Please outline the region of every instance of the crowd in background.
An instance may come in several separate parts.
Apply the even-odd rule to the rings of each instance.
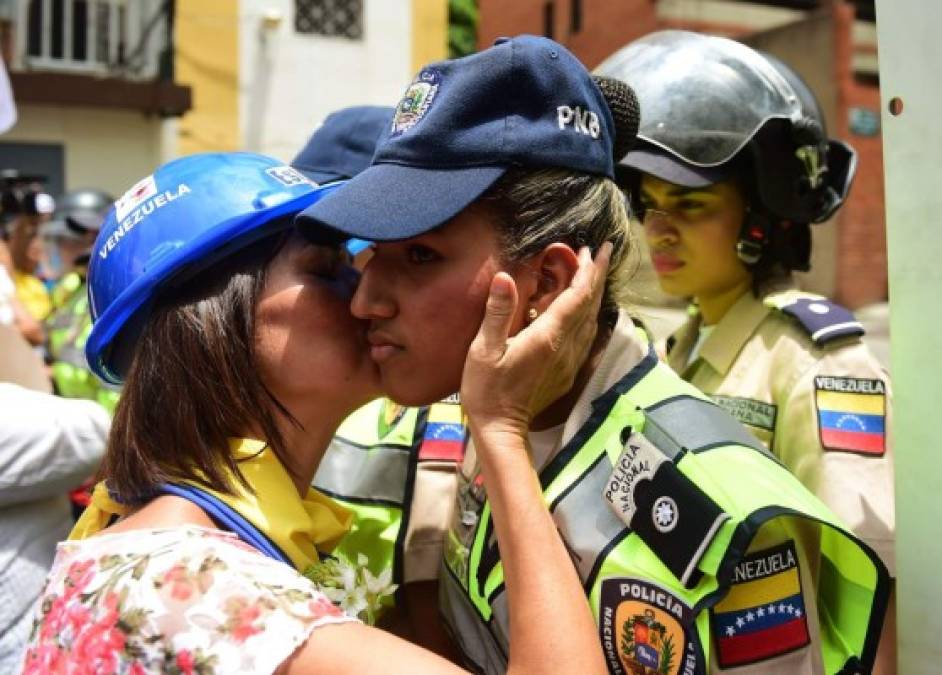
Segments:
[[[77,514],[88,500],[84,486],[97,469],[103,454],[117,392],[102,389],[85,367],[81,347],[90,326],[84,275],[88,254],[109,201],[77,209],[65,194],[57,211],[55,198],[43,191],[42,179],[9,174],[3,176],[0,252],[0,541],[0,672],[14,672],[19,665],[22,646],[29,632],[32,605],[42,588],[58,542],[66,538]]]

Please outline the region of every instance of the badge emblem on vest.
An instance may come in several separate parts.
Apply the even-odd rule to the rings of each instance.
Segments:
[[[429,68],[422,71],[410,85],[397,106],[392,123],[391,135],[394,137],[400,135],[417,124],[425,115],[433,102],[440,84],[441,76],[438,71]]]
[[[652,518],[654,526],[659,532],[666,533],[671,531],[676,527],[679,516],[679,512],[676,502],[671,497],[663,496],[655,500],[652,510]]]
[[[690,608],[670,592],[652,583],[638,579],[620,577],[607,579],[602,582],[600,598],[600,637],[610,672],[616,675],[692,675],[703,673],[699,651],[689,638],[689,631],[693,623],[693,614]]]

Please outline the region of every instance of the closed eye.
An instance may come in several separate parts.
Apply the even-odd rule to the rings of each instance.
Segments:
[[[442,256],[436,251],[426,246],[419,244],[411,244],[407,250],[407,256],[410,262],[414,264],[427,264],[441,260]]]

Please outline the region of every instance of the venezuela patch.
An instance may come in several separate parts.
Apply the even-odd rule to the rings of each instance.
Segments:
[[[700,675],[704,673],[702,652],[687,634],[693,629],[693,613],[690,607],[668,591],[650,582],[632,578],[618,577],[604,580],[601,585],[599,627],[600,637],[610,673],[617,675],[640,673],[671,675]]]
[[[711,611],[711,626],[717,649],[717,661],[723,669],[755,663],[787,653],[806,646],[810,640],[799,572],[798,559],[793,541],[747,555],[737,567],[730,591]]]
[[[462,408],[459,404],[444,401],[430,405],[422,441],[419,450],[418,461],[444,461],[459,462],[463,461],[466,434]]]
[[[885,454],[886,387],[882,380],[839,377],[817,376],[815,380],[815,396],[821,444],[825,449],[881,457]]]

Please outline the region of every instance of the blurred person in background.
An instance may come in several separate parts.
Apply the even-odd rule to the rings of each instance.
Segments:
[[[94,402],[64,399],[9,383],[0,383],[0,673],[18,673],[33,616],[34,605],[41,592],[55,553],[57,543],[66,537],[73,524],[72,512],[66,494],[97,469],[104,452],[110,421],[108,413]]]
[[[12,327],[33,346],[40,346],[45,338],[42,324],[31,315],[20,302],[16,292],[16,287],[13,279],[15,274],[12,256],[6,241],[0,238],[0,325]]]
[[[52,302],[46,285],[39,275],[41,263],[45,254],[40,228],[50,218],[55,206],[54,201],[51,196],[33,187],[23,194],[19,203],[20,209],[7,224],[8,241],[14,268],[14,282],[19,301],[36,321],[43,321],[52,310]]]
[[[47,339],[47,357],[51,363],[52,378],[56,393],[65,397],[95,400],[112,413],[119,397],[119,388],[102,381],[90,371],[83,351],[92,326],[88,304],[87,271],[91,249],[106,214],[115,200],[109,195],[97,189],[81,189],[64,194],[57,202],[53,218],[43,227],[42,234],[47,243],[48,259],[54,260],[59,279],[51,291],[52,311],[44,323]]]
[[[807,84],[786,64],[731,40],[680,31],[664,31],[641,38],[606,60],[597,71],[622,80],[637,90],[642,110],[639,144],[621,160],[618,177],[638,208],[660,286],[666,293],[692,301],[688,321],[667,340],[667,360],[671,367],[738,419],[859,536],[877,552],[893,574],[895,524],[892,451],[890,441],[891,393],[889,376],[861,339],[864,329],[847,309],[819,295],[801,292],[792,273],[810,269],[811,225],[829,219],[845,200],[857,165],[854,150],[840,141],[828,138],[820,108]],[[878,663],[887,672],[894,672],[895,623],[891,604]],[[720,644],[720,662],[732,667],[749,661],[746,654]],[[770,672],[768,663],[760,659],[748,672]],[[745,641],[763,639],[759,628],[742,634]],[[739,592],[748,600],[749,582]]]

